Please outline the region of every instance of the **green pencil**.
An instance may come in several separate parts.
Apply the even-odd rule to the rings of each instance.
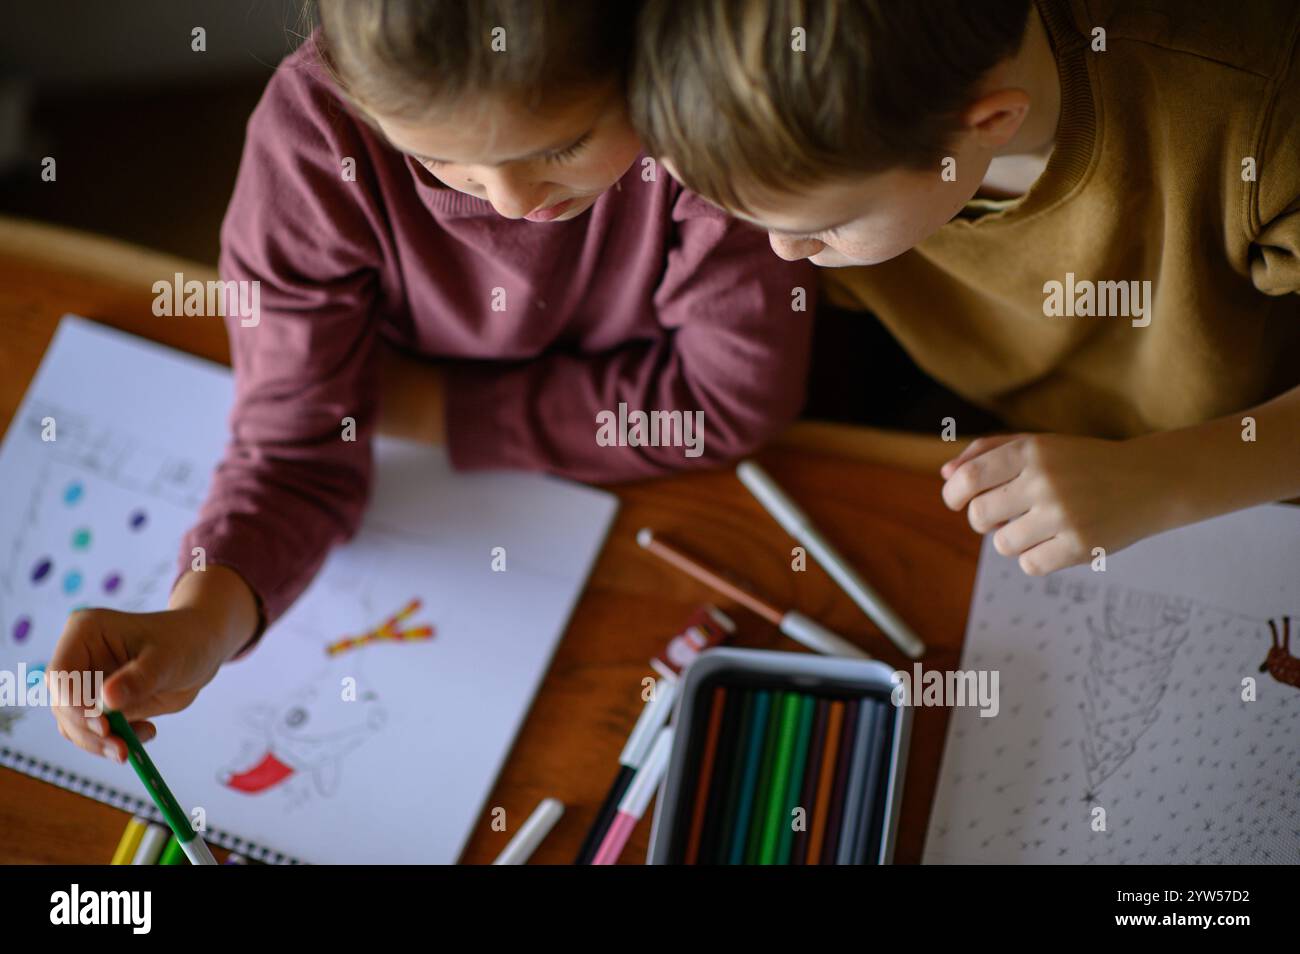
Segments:
[[[805,813],[804,824],[808,822],[807,815],[811,810],[809,805],[799,805],[804,788],[810,746],[817,701],[813,696],[803,696],[789,774],[784,809],[774,863],[781,865],[789,864],[794,840],[793,815],[795,807],[802,807]]]
[[[772,769],[780,743],[787,705],[792,693],[785,691],[777,691],[774,696],[758,780],[755,804],[748,835],[744,864],[754,865],[759,863],[762,835],[767,823],[770,798],[773,786]]]
[[[788,819],[783,820],[795,737],[800,720],[803,698],[799,693],[791,692],[785,696],[782,712],[779,739],[771,769],[771,779],[765,819],[758,851],[758,863],[768,865],[774,862],[782,827],[788,828]]]
[[[188,817],[170,791],[134,731],[121,713],[114,710],[106,710],[106,716],[114,734],[122,739],[128,750],[128,760],[172,831],[185,854],[194,865],[217,865],[216,861],[202,838],[198,837],[189,822]]]

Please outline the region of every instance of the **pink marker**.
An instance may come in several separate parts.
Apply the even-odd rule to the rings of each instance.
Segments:
[[[595,865],[611,865],[617,862],[637,823],[642,819],[652,797],[666,772],[672,743],[673,731],[671,727],[665,727],[660,731],[646,760],[636,774],[619,804],[618,810],[604,838],[591,863]]]

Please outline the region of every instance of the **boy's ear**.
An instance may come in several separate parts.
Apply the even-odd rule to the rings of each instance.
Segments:
[[[998,148],[1013,139],[1028,115],[1031,99],[1026,91],[1018,88],[1006,88],[985,94],[967,106],[961,116],[964,127],[986,148]]]

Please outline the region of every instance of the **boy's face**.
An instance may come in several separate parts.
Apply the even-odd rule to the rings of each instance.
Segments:
[[[865,177],[829,182],[801,192],[798,196],[769,197],[742,217],[768,230],[772,249],[785,260],[809,259],[815,265],[829,267],[877,264],[904,253],[952,219],[974,193],[989,163],[985,157],[980,168],[968,169],[973,174],[959,176],[957,181],[944,181],[937,171],[893,170]]]
[[[627,118],[625,99],[616,83],[569,95],[563,104],[540,114],[501,98],[479,99],[437,119],[413,122],[370,115],[393,145],[412,156],[446,186],[486,200],[505,218],[544,222],[566,221],[582,214],[626,172],[642,147]]]

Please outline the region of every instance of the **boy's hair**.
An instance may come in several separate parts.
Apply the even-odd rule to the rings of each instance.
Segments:
[[[317,0],[321,27],[316,39],[320,58],[349,97],[366,110],[407,120],[420,120],[459,103],[465,95],[500,94],[537,109],[545,108],[551,94],[617,78],[622,84],[630,55],[638,3],[604,0]]]
[[[994,65],[1018,51],[1027,23],[1031,0],[695,0],[649,0],[642,7],[630,86],[632,120],[653,155],[669,158],[684,185],[734,211],[747,211],[755,197],[784,195],[837,178],[897,168],[937,168],[980,79]]]

